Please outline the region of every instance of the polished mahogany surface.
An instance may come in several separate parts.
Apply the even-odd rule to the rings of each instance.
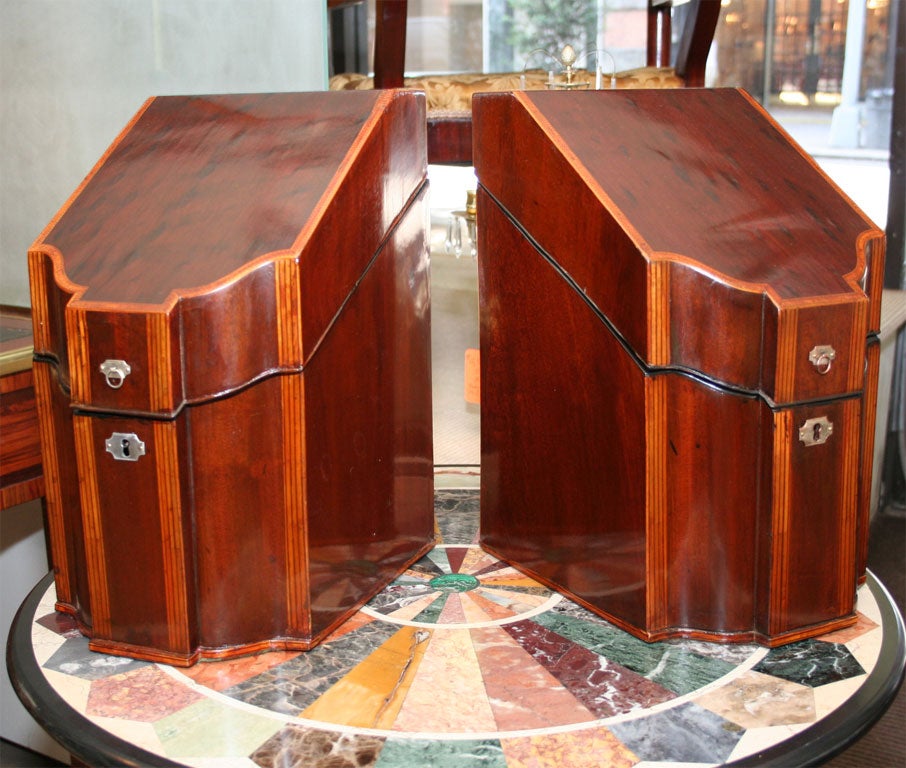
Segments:
[[[348,149],[357,141],[366,121],[372,116],[381,94],[357,91],[350,99],[337,99],[329,93],[157,97],[148,102],[94,171],[62,216],[40,239],[64,255],[63,271],[70,283],[85,287],[81,300],[114,303],[163,304],[174,290],[192,291],[224,278],[263,255],[293,247],[331,183],[336,184]],[[111,228],[109,221],[129,221],[129,227]],[[411,189],[413,178],[392,180]],[[217,254],[217,258],[199,258],[199,254]]]
[[[877,332],[880,321],[880,288],[883,275],[883,233],[848,202],[835,186],[745,93],[730,89],[671,89],[661,90],[479,94],[474,116],[481,133],[474,143],[483,185],[547,253],[554,253],[563,268],[646,364],[687,368],[732,386],[761,392],[780,404],[861,391],[863,360],[851,354],[840,354],[826,375],[814,375],[807,355],[817,343],[848,351],[863,345],[866,333]],[[712,339],[715,329],[731,330],[718,346]]]
[[[877,379],[876,319],[883,262],[883,237],[743,93],[687,90],[671,92],[478,95],[475,105],[482,366],[482,546],[647,640],[678,636],[779,645],[853,622],[855,586],[864,572],[870,461]],[[812,348],[832,344],[837,355],[826,371],[809,359]]]
[[[197,402],[241,388],[268,371],[299,369],[318,343],[392,224],[425,178],[424,96],[384,91],[336,93],[154,98],[147,103],[32,248],[32,280],[54,295],[36,319],[36,353],[59,359],[64,380],[72,383],[73,401],[86,408],[134,410],[149,414],[172,415],[187,402]],[[301,343],[278,336],[278,322],[260,327],[255,345],[237,345],[231,341],[261,317],[293,313]],[[280,262],[298,261],[300,281],[307,286],[318,280],[320,289],[295,296],[279,296],[276,273]],[[115,392],[104,386],[98,367],[107,359],[126,359],[128,349],[136,372]],[[79,325],[79,334],[64,331],[60,305],[73,309],[67,322]],[[203,350],[204,354],[182,355],[183,349]],[[89,336],[88,345],[76,342],[76,336]]]
[[[59,608],[74,615],[96,650],[179,664],[272,648],[309,648],[428,548],[432,539],[432,450],[424,96],[412,92],[386,91],[360,94],[275,94],[151,99],[30,250],[41,424],[49,480],[48,511]],[[109,360],[129,363],[129,373],[111,381],[100,370]],[[122,443],[130,460],[113,458]]]

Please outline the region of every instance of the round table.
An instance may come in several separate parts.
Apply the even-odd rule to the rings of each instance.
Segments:
[[[394,768],[417,766],[625,766],[675,763],[780,766],[817,764],[851,744],[882,715],[902,682],[906,658],[903,623],[887,592],[871,573],[858,595],[859,622],[852,628],[774,649],[693,641],[642,642],[484,553],[477,545],[478,495],[474,488],[437,491],[437,544],[434,550],[374,598],[321,645],[309,652],[270,652],[183,669],[93,653],[71,619],[54,611],[55,592],[49,574],[22,604],[10,634],[6,660],[16,692],[37,721],[72,754],[89,765],[183,765],[213,768],[289,765]]]

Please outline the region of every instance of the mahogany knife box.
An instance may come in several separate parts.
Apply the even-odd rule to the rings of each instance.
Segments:
[[[45,466],[50,540],[59,609],[74,615],[94,650],[180,665],[267,649],[309,649],[433,545],[433,482],[424,97],[412,91],[157,97],[148,100],[30,249],[29,262],[35,337],[35,373]]]
[[[645,640],[685,637],[778,645],[854,623],[855,591],[864,576],[877,382],[884,236],[746,93],[731,88],[577,92],[522,92],[476,96],[474,107],[474,152],[477,176],[481,367],[481,546]]]

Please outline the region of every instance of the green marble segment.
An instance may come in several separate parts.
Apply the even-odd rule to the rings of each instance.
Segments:
[[[413,621],[423,623],[436,623],[446,603],[448,597],[450,592],[442,592],[436,600],[435,600],[412,619]]]
[[[647,643],[595,617],[592,621],[586,621],[572,616],[554,612],[546,612],[532,618],[539,624],[613,662],[638,673],[680,695],[692,692],[729,673],[736,667],[725,660],[703,657],[688,651],[677,645],[666,643]]]
[[[474,589],[480,585],[479,580],[475,577],[467,574],[451,573],[433,578],[429,583],[429,587],[449,592],[465,592]]]
[[[386,741],[373,768],[414,768],[418,766],[429,766],[433,768],[507,768],[505,757],[499,740],[460,740],[440,741],[415,739],[409,740],[391,738]]]
[[[174,757],[192,758],[244,757],[273,736],[284,726],[277,720],[233,707],[226,707],[214,700],[207,698],[153,723],[153,727],[167,755]]]

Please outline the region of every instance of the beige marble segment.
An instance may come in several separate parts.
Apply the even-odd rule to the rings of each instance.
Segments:
[[[364,728],[390,729],[405,699],[425,653],[431,642],[432,633],[425,629],[407,626],[396,632],[331,687],[299,715],[305,719]]]
[[[87,710],[89,697],[91,689],[91,681],[48,669],[43,669],[44,674],[48,682],[57,694],[68,704],[79,713],[83,713]]]
[[[56,595],[55,584],[52,582],[49,587],[40,600],[35,615],[36,617],[40,617],[46,614],[54,612],[57,599]]]
[[[784,740],[788,739],[809,727],[811,723],[801,723],[799,724],[767,727],[747,729],[728,757],[726,762],[731,762],[771,747]],[[641,764],[638,768],[642,768]]]
[[[437,591],[429,594],[387,615],[390,618],[405,621],[412,620],[436,600],[440,596],[441,592]]]
[[[460,594],[452,593],[448,595],[443,609],[437,620],[437,624],[464,624],[466,620]]]
[[[749,670],[726,685],[694,699],[695,703],[745,728],[753,728],[800,723],[812,723],[816,718],[813,688]]]
[[[463,593],[465,607],[466,600],[473,602],[486,616],[485,620],[493,620],[510,619],[515,615],[515,611],[491,600],[484,596],[481,589],[478,589],[467,593]]]
[[[472,641],[484,675],[485,685],[499,731],[509,731],[552,727],[596,720],[595,716],[507,633],[499,627],[486,627],[471,630]]]
[[[223,661],[201,662],[189,668],[181,668],[176,671],[202,686],[217,691],[222,691],[262,673],[299,655],[299,651],[272,651]]]
[[[392,729],[401,731],[437,733],[486,732],[495,730],[495,721],[485,689],[482,674],[469,632],[465,629],[446,629],[435,631]],[[443,690],[443,699],[438,697]]]
[[[853,656],[859,663],[866,672],[872,671],[877,663],[883,641],[883,629],[879,627],[848,642],[847,647]]]
[[[593,729],[517,738],[505,738],[501,742],[508,768],[603,768],[631,768],[639,764],[639,758],[604,727]]]
[[[166,753],[153,724],[148,722],[140,722],[106,717],[97,716],[89,718],[99,727],[135,746],[153,753],[162,755]]]
[[[877,602],[867,586],[863,585],[857,592],[857,603],[856,608],[858,612],[862,614],[870,620],[878,624],[882,624],[882,619],[880,609]]]
[[[473,574],[498,562],[498,560],[485,552],[478,547],[471,547],[467,553],[459,570],[460,573]]]
[[[146,666],[134,671],[93,681],[85,710],[86,714],[94,716],[116,717],[132,720],[153,722],[176,712],[204,698],[202,694],[194,691],[155,666]]]
[[[66,638],[55,632],[35,622],[32,625],[32,645],[36,660],[39,666],[42,666],[60,647],[65,642]]]
[[[190,768],[261,768],[251,758],[245,757],[217,758],[195,757],[183,758],[183,762]]]
[[[816,717],[823,718],[841,706],[865,684],[865,676],[858,676],[834,682],[816,688],[814,692],[815,697]]]
[[[154,723],[154,729],[164,749],[163,754],[178,762],[190,757],[246,757],[285,726],[279,719],[266,717],[244,709],[228,706],[218,700],[204,699]]]

